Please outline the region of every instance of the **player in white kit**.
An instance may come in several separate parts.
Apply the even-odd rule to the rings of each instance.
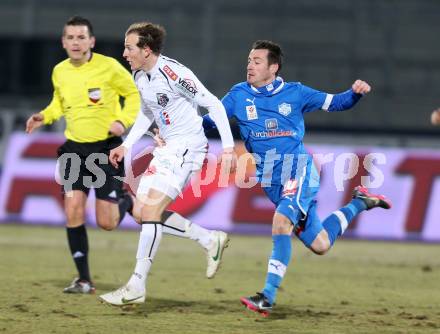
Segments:
[[[199,106],[207,109],[218,128],[223,145],[222,162],[222,172],[229,173],[235,169],[236,162],[233,150],[234,144],[225,109],[220,101],[210,93],[190,70],[176,61],[161,54],[165,32],[163,27],[147,22],[132,24],[126,31],[124,57],[129,63],[141,98],[141,109],[133,126],[123,144],[110,152],[110,162],[117,167],[127,152],[148,130],[153,121],[155,121],[166,144],[165,146],[155,148],[153,153],[154,157],[149,167],[142,177],[137,191],[134,211],[142,225],[136,258],[136,267],[127,284],[116,290],[100,296],[101,300],[114,305],[122,305],[144,303],[146,295],[146,278],[164,232],[196,240],[208,251],[208,265],[207,274],[208,278],[213,277],[219,265],[223,250],[227,246],[228,238],[224,232],[210,231],[196,225],[174,212],[166,211],[167,207],[181,192],[193,173],[201,169],[207,152],[207,142],[202,125],[202,119],[197,111]]]

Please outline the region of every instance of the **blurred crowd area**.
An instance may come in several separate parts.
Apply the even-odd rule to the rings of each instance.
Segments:
[[[95,51],[117,58],[125,65],[122,55],[125,29],[133,22],[147,20],[164,25],[168,32],[164,54],[189,66],[213,93],[221,98],[233,84],[244,80],[248,52],[255,39],[269,39],[280,43],[284,50],[286,60],[281,75],[288,81],[299,81],[314,88],[333,93],[345,91],[357,77],[371,83],[373,91],[354,111],[332,114],[320,112],[307,115],[308,135],[305,142],[348,143],[410,147],[436,147],[440,138],[440,129],[430,125],[429,116],[432,110],[440,105],[440,46],[437,41],[440,30],[440,1],[432,0],[303,0],[299,1],[215,0],[206,1],[188,0],[137,1],[131,0],[1,0],[0,6],[0,160],[9,135],[14,131],[21,131],[28,116],[46,106],[52,97],[51,74],[53,66],[66,57],[60,43],[63,24],[71,15],[81,15],[90,19],[94,25],[97,42]],[[58,123],[45,131],[62,131],[64,124]]]

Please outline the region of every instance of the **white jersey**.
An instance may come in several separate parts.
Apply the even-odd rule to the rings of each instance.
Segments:
[[[225,109],[221,101],[206,89],[191,70],[174,60],[160,55],[154,67],[148,72],[140,70],[134,72],[133,76],[141,97],[141,109],[134,125],[123,144],[127,148],[131,147],[146,132],[154,120],[160,131],[161,136],[166,143],[177,142],[190,144],[203,145],[207,143],[202,124],[203,120],[198,111],[200,106],[208,110],[210,116],[215,122],[220,134],[224,148],[234,146],[233,139]]]

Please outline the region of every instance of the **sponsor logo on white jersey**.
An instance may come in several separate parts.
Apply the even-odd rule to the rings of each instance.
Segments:
[[[164,108],[165,108],[169,101],[169,100],[168,96],[164,93],[156,93],[157,100],[158,104]]]
[[[179,78],[176,84],[176,87],[185,95],[189,97],[194,98],[198,91],[194,81],[190,79],[184,78]]]
[[[169,76],[171,80],[176,81],[178,77],[176,73],[167,65],[166,64],[163,68],[164,72]]]
[[[166,125],[170,125],[171,123],[169,115],[165,110],[162,110],[159,115],[161,120],[162,124]]]
[[[144,175],[149,176],[153,175],[157,173],[157,170],[155,166],[150,165],[146,170],[144,173]]]

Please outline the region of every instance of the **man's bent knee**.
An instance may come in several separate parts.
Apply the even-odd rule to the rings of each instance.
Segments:
[[[108,201],[97,199],[96,204],[96,221],[98,226],[106,231],[110,231],[116,228],[119,224],[120,219],[118,205],[114,203]]]
[[[320,255],[324,255],[328,252],[331,247],[330,241],[327,234],[325,230],[322,230],[318,235],[312,243],[310,247],[310,248],[315,254]]]
[[[118,225],[119,221],[119,219],[112,218],[108,217],[107,219],[105,218],[98,218],[97,216],[97,225],[101,228],[107,231],[111,231],[115,229]]]

